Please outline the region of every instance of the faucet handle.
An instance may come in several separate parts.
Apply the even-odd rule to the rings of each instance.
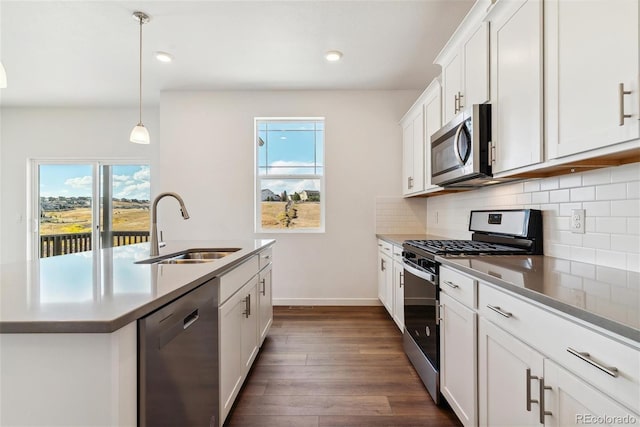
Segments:
[[[160,232],[159,247],[165,247],[166,245],[166,243],[162,240],[164,240],[163,237],[163,232],[161,229]]]

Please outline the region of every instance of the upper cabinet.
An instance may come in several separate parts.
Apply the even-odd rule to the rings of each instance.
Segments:
[[[491,58],[491,84],[493,163],[493,174],[541,162],[543,158],[543,32],[543,2],[539,0],[502,0],[497,3],[486,18],[490,20]]]
[[[639,20],[638,0],[600,0],[582,1],[546,0],[544,13],[545,43],[545,113],[547,158],[553,159],[640,138],[639,103]]]
[[[455,115],[474,104],[480,104],[489,101],[489,23],[479,21],[487,7],[486,1],[479,1],[474,6],[447,44],[437,57],[435,63],[442,66],[442,93],[443,123],[449,122]]]
[[[430,136],[441,127],[441,104],[440,85],[438,80],[434,80],[422,94],[401,120],[403,132],[403,195],[408,196],[423,193],[427,190],[432,190],[441,188],[431,184],[431,163]]]

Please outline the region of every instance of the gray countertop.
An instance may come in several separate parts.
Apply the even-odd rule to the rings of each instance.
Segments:
[[[112,332],[140,318],[209,280],[224,273],[254,254],[274,243],[272,239],[231,241],[173,241],[159,251],[161,257],[191,248],[241,248],[236,252],[213,262],[188,265],[135,264],[135,262],[149,258],[149,245],[145,243],[40,259],[34,261],[0,265],[0,333],[107,333]]]
[[[630,339],[640,343],[640,273],[544,256],[510,256],[445,257],[435,257],[439,262],[467,273],[487,282],[503,288]]]

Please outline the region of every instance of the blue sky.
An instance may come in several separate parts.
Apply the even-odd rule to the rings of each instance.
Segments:
[[[92,196],[93,176],[93,166],[89,164],[42,164],[40,168],[40,197],[47,197],[63,196],[68,197]],[[113,165],[113,196],[117,198],[123,198],[149,200],[150,196],[150,178],[149,167],[145,165]]]

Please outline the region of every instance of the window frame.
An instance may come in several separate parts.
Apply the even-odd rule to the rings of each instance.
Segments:
[[[151,163],[148,159],[122,158],[113,159],[109,158],[30,158],[29,162],[30,170],[28,186],[29,190],[28,201],[29,223],[27,245],[27,260],[40,260],[40,222],[39,218],[40,210],[40,165],[87,165],[92,167],[92,241],[99,242],[101,233],[100,202],[101,189],[100,174],[100,167],[105,166],[140,165],[151,168]],[[93,246],[91,252],[99,252],[101,245]]]
[[[282,117],[254,117],[254,121],[253,125],[254,131],[253,143],[254,151],[254,233],[259,234],[312,234],[325,233],[326,227],[326,183],[325,179],[326,171],[326,117]],[[259,152],[257,143],[259,135],[258,126],[258,122],[266,122],[264,121],[273,122],[281,121],[294,122],[322,121],[324,125],[323,133],[322,154],[322,174],[276,174],[260,175],[259,170]],[[276,179],[311,179],[320,181],[320,226],[316,228],[276,229],[266,229],[262,227],[261,193],[262,189],[261,183],[263,179],[269,180]]]

